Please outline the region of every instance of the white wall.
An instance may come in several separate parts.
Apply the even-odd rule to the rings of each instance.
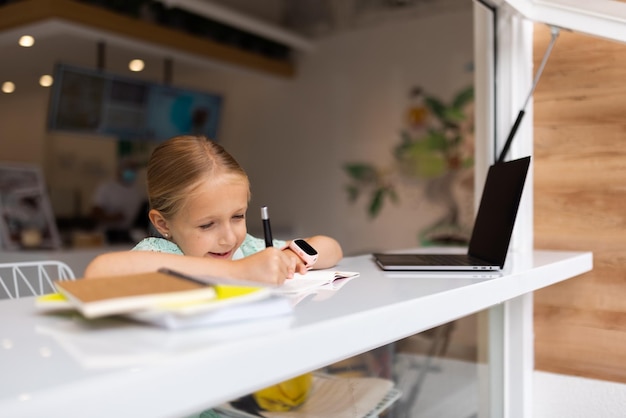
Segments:
[[[623,418],[626,414],[626,384],[617,383],[572,376],[535,371],[533,378],[534,389],[533,393],[534,399],[533,418],[554,418],[558,417],[577,418]]]
[[[473,83],[473,74],[465,69],[472,61],[472,15],[470,8],[457,13],[407,21],[381,27],[348,32],[320,42],[315,51],[300,58],[297,78],[292,81],[243,79],[239,76],[237,89],[229,92],[222,137],[225,144],[247,169],[251,177],[253,190],[252,211],[262,204],[269,204],[273,223],[292,227],[294,234],[304,236],[315,233],[331,234],[340,240],[348,254],[379,249],[397,248],[417,245],[417,232],[435,219],[440,209],[421,202],[407,202],[401,207],[389,207],[373,222],[367,219],[364,202],[354,206],[349,205],[344,188],[349,181],[341,167],[348,161],[363,161],[383,163],[391,160],[391,147],[398,142],[411,86],[421,86],[447,100],[461,88]],[[251,212],[250,229],[254,230],[255,212]]]

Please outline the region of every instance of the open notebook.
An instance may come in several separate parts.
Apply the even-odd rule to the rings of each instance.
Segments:
[[[530,156],[518,159],[494,164],[489,168],[480,203],[469,244],[467,254],[425,254],[393,253],[373,253],[374,258],[378,266],[384,270],[395,271],[474,271],[499,270],[503,268],[508,250],[530,162]]]

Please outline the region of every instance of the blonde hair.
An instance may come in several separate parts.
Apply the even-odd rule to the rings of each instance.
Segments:
[[[183,135],[171,138],[157,146],[153,152],[148,163],[147,172],[147,187],[148,197],[151,209],[157,210],[166,218],[171,218],[183,208],[191,190],[202,180],[213,178],[225,174],[234,174],[242,176],[247,183],[248,178],[246,173],[236,160],[219,144],[203,136]]]

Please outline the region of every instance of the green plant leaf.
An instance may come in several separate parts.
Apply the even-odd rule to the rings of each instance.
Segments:
[[[397,159],[402,159],[404,154],[406,154],[409,149],[413,146],[414,140],[407,131],[401,131],[401,142],[393,148],[393,156]]]
[[[449,122],[454,122],[455,124],[464,120],[466,116],[462,109],[453,107],[452,108],[448,108],[444,113],[444,119]]]
[[[446,106],[438,99],[431,96],[427,96],[424,100],[426,106],[439,120],[443,119],[446,110]]]
[[[371,218],[375,218],[380,212],[382,208],[385,191],[386,190],[382,187],[375,190],[372,195],[372,199],[369,206],[368,212]]]
[[[374,182],[377,180],[378,176],[377,170],[371,164],[363,163],[347,163],[344,167],[349,176],[355,180],[365,182]]]
[[[429,153],[431,154],[421,155],[416,159],[415,164],[415,171],[418,176],[425,179],[434,178],[442,175],[445,173],[447,166],[445,158],[442,154],[434,153]]]
[[[435,130],[429,132],[425,142],[426,142],[428,152],[429,151],[445,151],[448,147],[448,140],[444,133],[440,131],[433,131]]]
[[[458,93],[454,99],[452,106],[455,108],[460,109],[464,107],[467,103],[471,102],[474,98],[474,86],[469,86]]]

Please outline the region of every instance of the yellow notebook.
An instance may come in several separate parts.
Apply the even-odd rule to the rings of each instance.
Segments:
[[[99,278],[58,281],[53,282],[56,290],[61,294],[79,311],[87,318],[93,318],[126,313],[154,307],[164,303],[192,302],[202,300],[210,300],[216,297],[214,286],[159,272],[112,276]]]
[[[274,294],[271,287],[265,287],[257,283],[210,277],[202,277],[190,276],[174,271],[163,269],[158,272],[135,275],[116,276],[99,279],[80,279],[76,281],[55,282],[58,293],[41,296],[36,299],[36,305],[41,312],[51,312],[72,309],[79,310],[86,318],[96,318],[111,315],[121,315],[136,320],[167,328],[182,328],[200,326],[214,326],[288,316],[293,313],[293,306],[289,300],[279,295]]]

